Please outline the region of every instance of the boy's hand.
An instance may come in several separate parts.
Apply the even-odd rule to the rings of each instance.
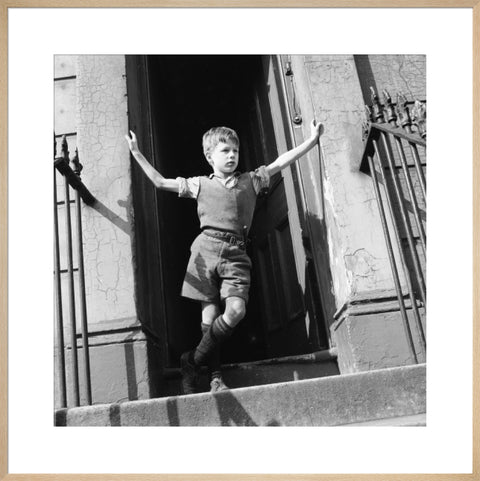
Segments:
[[[137,140],[136,136],[134,132],[130,130],[131,138],[129,135],[125,135],[125,137],[129,146],[129,148],[132,153],[137,152],[139,151],[138,146]]]
[[[318,139],[323,131],[323,126],[321,123],[317,122],[313,119],[310,124],[311,134],[312,139],[318,140]]]

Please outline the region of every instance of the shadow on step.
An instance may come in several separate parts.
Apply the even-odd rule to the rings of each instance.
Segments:
[[[222,366],[223,377],[227,385],[232,389],[244,387],[287,382],[337,375],[339,371],[336,359],[336,354],[333,350],[299,356],[294,356],[283,358],[270,359],[248,363],[226,365]],[[180,382],[181,375],[179,369],[170,369],[165,377],[160,397],[175,396],[181,393]],[[200,380],[200,392],[208,392],[210,388],[205,370]]]
[[[231,392],[225,391],[213,395],[216,404],[217,414],[220,422],[220,426],[232,427],[235,426],[258,426],[242,405]],[[179,426],[181,425],[178,407],[179,402],[177,398],[172,398],[167,400],[167,409],[169,424],[171,426]],[[273,419],[265,424],[265,426],[282,426],[276,419]]]

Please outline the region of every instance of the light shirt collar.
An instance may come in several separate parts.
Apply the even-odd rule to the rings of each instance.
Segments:
[[[211,179],[215,178],[216,179],[220,182],[226,187],[233,187],[237,184],[238,180],[238,178],[241,174],[237,171],[228,177],[224,179],[215,175],[215,173],[211,173],[209,176],[210,180]]]

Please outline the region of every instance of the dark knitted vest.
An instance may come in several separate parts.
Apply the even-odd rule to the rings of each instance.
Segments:
[[[209,228],[233,233],[240,236],[245,235],[244,229],[245,225],[249,230],[252,220],[257,196],[254,190],[251,177],[249,173],[245,173],[240,175],[236,186],[232,188],[225,187],[218,179],[206,177],[200,177],[200,186],[197,199],[198,205],[197,210],[202,230]]]

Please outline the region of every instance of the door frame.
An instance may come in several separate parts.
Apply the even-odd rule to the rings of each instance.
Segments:
[[[164,268],[162,264],[163,250],[159,228],[158,215],[158,207],[147,209],[145,205],[158,206],[159,201],[157,191],[151,182],[145,176],[136,162],[132,162],[131,174],[132,180],[132,201],[134,213],[135,251],[136,264],[135,269],[135,293],[137,314],[142,326],[142,330],[149,336],[160,349],[162,359],[160,363],[164,366],[169,364],[169,355],[164,284]],[[125,64],[129,130],[133,130],[141,143],[144,155],[155,165],[155,150],[153,146],[150,92],[150,81],[148,67],[148,57],[144,55],[125,55]],[[154,226],[146,236],[146,230],[147,226]]]
[[[293,253],[298,280],[305,297],[321,299],[316,307],[307,301],[306,326],[308,334],[314,328],[317,340],[319,324],[324,323],[328,345],[321,345],[321,349],[330,347],[330,335],[324,314],[318,282],[311,282],[312,272],[311,258],[305,248],[305,240],[308,236],[308,221],[305,216],[306,200],[299,185],[299,173],[296,165],[281,171],[288,205],[288,219],[292,240]],[[136,282],[137,298],[139,317],[145,330],[151,334],[162,347],[164,366],[171,363],[168,341],[168,326],[164,276],[163,251],[158,219],[158,208],[153,208],[149,214],[143,214],[151,217],[150,221],[156,226],[148,248],[155,256],[152,263],[145,267],[148,273]],[[131,128],[142,135],[147,145],[145,154],[150,156],[152,163],[156,166],[155,150],[152,144],[152,120],[150,100],[150,78],[148,70],[148,57],[144,55],[126,56],[127,84],[131,84],[128,94],[129,122]],[[295,137],[290,119],[289,101],[283,77],[282,64],[280,55],[262,56],[262,65],[264,77],[268,84],[268,99],[271,110],[274,133],[278,151],[283,152],[293,148],[298,141]],[[145,202],[145,195],[153,201],[152,205],[158,206],[159,201],[157,193],[153,186],[143,185],[150,193],[135,196],[132,192],[136,217]],[[138,240],[146,236],[136,228],[136,257],[140,260],[139,250],[146,247],[139,245]],[[141,180],[143,176],[134,165],[132,169],[132,181],[149,184]],[[160,290],[155,296],[148,296],[148,285],[159,284]],[[142,265],[138,265],[137,272],[142,270]]]
[[[333,313],[329,312],[325,298],[328,294],[320,288],[321,270],[330,269],[330,265],[322,265],[314,251],[313,242],[319,242],[318,237],[312,231],[308,215],[308,207],[302,170],[297,162],[282,171],[287,199],[293,246],[298,279],[306,297],[310,298],[306,318],[308,333],[311,329],[316,330],[317,338],[321,349],[327,349],[333,346],[328,319],[332,318]],[[291,111],[292,95],[287,86],[283,64],[283,55],[264,56],[264,70],[269,88],[269,99],[273,117],[276,140],[280,151],[285,151],[293,148],[303,142],[304,136],[300,125],[294,127],[292,120],[293,116]],[[329,275],[329,282],[331,287],[331,275]],[[297,106],[296,111],[300,112]]]

